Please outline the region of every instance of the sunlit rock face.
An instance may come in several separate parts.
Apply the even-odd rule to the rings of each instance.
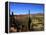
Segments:
[[[37,14],[33,16],[32,19],[32,26],[34,31],[43,31],[44,29],[44,15],[42,14]]]

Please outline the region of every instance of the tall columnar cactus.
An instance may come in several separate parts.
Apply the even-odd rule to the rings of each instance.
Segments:
[[[31,22],[30,15],[30,9],[29,12],[29,17],[28,26],[29,32],[31,30],[30,27]]]

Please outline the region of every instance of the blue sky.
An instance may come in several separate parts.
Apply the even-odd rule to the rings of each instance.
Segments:
[[[27,3],[19,3],[11,2],[9,3],[10,11],[10,15],[13,11],[13,13],[18,15],[23,14],[29,14],[29,10],[30,10],[30,14],[32,14],[43,13],[44,9],[44,5],[43,4],[39,4]]]

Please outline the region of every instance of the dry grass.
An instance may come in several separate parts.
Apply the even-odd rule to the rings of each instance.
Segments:
[[[43,31],[44,29],[44,18],[43,14],[34,14],[36,15],[31,15],[30,17],[31,21],[30,25],[30,29],[33,29],[33,31]],[[25,31],[29,31],[28,28],[28,27],[29,15],[15,15],[14,18],[15,18],[15,22],[18,24],[19,22],[20,25],[20,27],[21,31],[20,29],[21,32]],[[10,29],[14,31],[16,29],[12,28]],[[25,27],[22,27],[23,26]]]

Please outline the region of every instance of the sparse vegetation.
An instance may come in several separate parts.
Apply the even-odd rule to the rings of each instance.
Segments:
[[[37,14],[34,15],[36,16],[31,15],[30,17],[31,21],[30,26],[30,30],[28,28],[29,15],[14,15],[15,23],[18,24],[19,30],[21,32],[25,31],[43,31],[44,29],[44,18],[43,14],[41,15],[38,14],[38,17]],[[32,17],[31,18],[31,16],[32,16]],[[16,27],[17,29],[17,26]]]

